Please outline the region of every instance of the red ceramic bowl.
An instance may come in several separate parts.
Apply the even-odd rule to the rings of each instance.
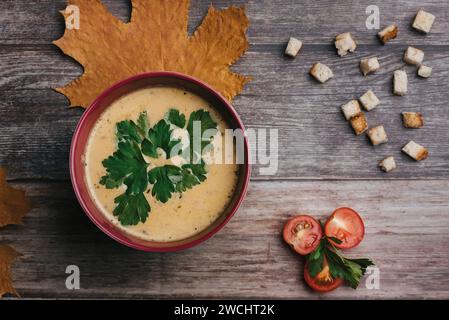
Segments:
[[[153,242],[140,239],[125,233],[112,224],[101,212],[97,207],[89,192],[85,177],[85,171],[83,165],[83,158],[90,133],[100,115],[117,99],[122,96],[138,89],[154,85],[163,85],[180,87],[200,96],[210,103],[224,118],[233,129],[244,129],[243,123],[230,103],[213,88],[199,80],[186,75],[173,72],[151,72],[138,75],[122,81],[116,84],[102,93],[83,114],[78,124],[72,141],[70,153],[70,174],[75,193],[82,208],[95,225],[110,237],[123,244],[136,249],[154,252],[163,252],[176,251],[192,247],[206,240],[216,233],[228,222],[238,209],[245,196],[250,177],[249,152],[248,142],[245,138],[245,164],[241,165],[238,184],[233,197],[227,209],[213,224],[198,234],[183,240],[171,242]]]

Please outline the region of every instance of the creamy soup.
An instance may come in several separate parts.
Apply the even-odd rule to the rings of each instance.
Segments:
[[[169,110],[174,108],[185,114],[187,120],[192,112],[201,109],[209,111],[213,119],[218,125],[218,131],[223,132],[229,126],[219,114],[202,98],[194,94],[175,87],[149,87],[131,93],[118,99],[107,108],[95,125],[88,140],[85,156],[85,167],[88,186],[91,194],[97,206],[108,219],[127,233],[145,240],[163,242],[175,241],[187,238],[200,232],[215,222],[227,207],[233,195],[237,182],[238,164],[206,164],[207,177],[205,181],[182,193],[174,193],[171,199],[163,203],[154,198],[150,192],[145,192],[145,197],[151,207],[147,220],[136,225],[123,226],[113,214],[116,205],[113,200],[127,189],[124,185],[114,189],[108,189],[100,183],[101,178],[107,173],[102,161],[112,155],[117,148],[116,127],[117,123],[124,120],[136,120],[141,112],[146,111],[151,126],[164,118]],[[162,157],[156,159],[144,157],[149,164],[148,170],[155,166],[173,163],[176,159],[164,159],[163,153],[158,150]],[[216,135],[213,140],[213,144],[222,143]]]

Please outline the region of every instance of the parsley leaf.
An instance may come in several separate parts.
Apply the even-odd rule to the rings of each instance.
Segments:
[[[186,164],[181,167],[170,165],[166,165],[161,167],[157,167],[149,171],[148,176],[149,181],[152,185],[153,183],[152,194],[158,201],[165,203],[171,198],[174,192],[182,193],[206,180],[206,173],[205,162],[197,165]]]
[[[141,134],[145,137],[147,134],[149,129],[149,125],[148,116],[146,111],[143,111],[139,116],[138,120],[137,121],[137,126],[139,129]]]
[[[139,193],[135,195],[131,195],[125,192],[125,193],[115,198],[114,202],[118,205],[114,210],[113,214],[118,217],[121,224],[125,226],[130,225],[136,225],[140,222],[146,222],[148,215],[148,213],[151,209],[149,204],[143,193]]]
[[[172,140],[171,137],[173,131],[168,123],[164,120],[160,120],[154,127],[149,130],[148,135],[149,139],[151,142],[154,148],[160,148],[164,150],[168,160],[171,156],[172,149],[180,143],[180,139]]]
[[[181,170],[179,167],[171,165],[167,165],[163,166],[157,167],[149,171],[148,175],[148,179],[151,184],[153,184],[152,195],[159,201],[166,203],[172,196],[175,191],[175,184],[173,180],[178,179],[175,177],[181,176]]]
[[[148,139],[144,139],[142,142],[141,146],[142,152],[145,155],[153,158],[157,158],[158,156],[157,149],[155,145],[149,140]]]
[[[126,141],[131,140],[139,144],[142,140],[141,134],[139,132],[139,128],[133,121],[129,120],[125,120],[125,121],[118,122],[116,126],[117,130],[117,133],[116,133],[118,141]]]
[[[181,171],[181,180],[177,181],[175,186],[176,192],[182,193],[189,189],[190,189],[197,185],[206,180],[206,175],[207,173],[205,168],[205,164],[204,162],[200,164],[186,164],[182,166]]]
[[[130,136],[128,140],[118,143],[118,149],[114,154],[103,161],[103,165],[106,169],[107,174],[101,178],[100,183],[109,189],[118,188],[124,183],[127,187],[126,191],[121,195],[115,198],[115,203],[119,205],[114,209],[113,214],[117,216],[122,225],[134,225],[140,222],[145,222],[148,216],[148,212],[151,210],[150,206],[143,193],[144,193],[148,186],[148,181],[146,175],[148,165],[143,158],[138,144]]]
[[[184,114],[175,109],[170,109],[168,113],[168,121],[174,125],[180,128],[184,128],[186,123],[186,118]]]
[[[217,123],[213,120],[209,112],[201,109],[191,113],[187,126],[187,130],[189,134],[190,144],[190,157],[191,163],[196,163],[200,158],[201,160],[203,150],[211,143],[211,139],[203,140],[203,135],[206,130],[210,130],[214,129],[218,131],[217,127]],[[194,128],[196,123],[199,123],[200,127],[200,133],[195,132],[195,133],[200,135],[201,143],[201,150],[194,150],[194,134]]]
[[[306,257],[308,264],[307,263],[309,273],[312,277],[316,277],[323,267],[324,257],[325,255],[323,254],[324,246],[324,242],[322,241],[321,240],[317,248],[313,252],[306,256]]]
[[[324,237],[315,251],[309,254],[306,258],[308,262],[308,270],[311,276],[314,277],[322,270],[324,260],[325,258],[329,266],[329,270],[333,278],[342,278],[351,288],[356,289],[358,286],[362,277],[365,273],[368,266],[375,265],[370,259],[351,259],[345,258],[329,240],[327,237]]]
[[[147,187],[147,181],[145,178],[145,173],[142,178],[142,172],[146,172],[148,165],[143,158],[139,146],[133,141],[123,141],[118,144],[118,150],[114,154],[103,161],[102,163],[106,170],[107,174],[101,178],[100,183],[109,189],[117,188],[124,183],[128,188],[128,193],[133,194],[144,192]]]

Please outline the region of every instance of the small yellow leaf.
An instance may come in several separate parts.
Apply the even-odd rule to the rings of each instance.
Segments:
[[[18,296],[20,296],[12,284],[12,279],[10,271],[10,266],[16,258],[21,255],[11,247],[4,245],[0,245],[0,298],[2,298],[5,294],[9,293]]]
[[[31,210],[31,204],[29,200],[25,195],[24,191],[13,188],[8,185],[6,181],[6,170],[0,167],[0,227],[12,224],[20,224],[24,215]]]

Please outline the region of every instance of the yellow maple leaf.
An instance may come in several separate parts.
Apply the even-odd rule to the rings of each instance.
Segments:
[[[13,224],[20,224],[24,215],[31,209],[31,204],[24,191],[13,188],[9,186],[6,180],[6,170],[0,166],[0,227]],[[20,254],[10,247],[5,245],[0,245],[0,299],[5,293],[10,293],[19,296],[13,286],[10,271],[10,265]]]
[[[0,167],[0,227],[12,224],[20,224],[24,215],[31,209],[31,204],[29,200],[25,195],[24,191],[13,188],[7,184],[6,177],[6,170]]]
[[[20,256],[19,253],[9,246],[4,245],[0,245],[0,298],[2,298],[5,294],[9,293],[18,296],[20,296],[12,284],[12,279],[10,271],[10,266],[16,258]]]
[[[100,0],[69,0],[67,4],[76,6],[79,10],[80,28],[71,29],[67,28],[63,37],[54,42],[63,52],[78,61],[85,68],[82,76],[65,86],[55,90],[68,97],[72,106],[88,107],[91,103],[102,91],[121,80],[140,73],[152,71],[176,71],[201,79],[215,88],[230,100],[241,91],[250,78],[231,72],[229,67],[248,50],[248,42],[245,34],[249,24],[244,8],[230,7],[220,11],[210,6],[207,15],[193,35],[189,37],[187,31],[189,6],[190,0],[132,0],[132,13],[130,22],[126,23],[112,15]],[[72,14],[62,11],[66,19]]]

